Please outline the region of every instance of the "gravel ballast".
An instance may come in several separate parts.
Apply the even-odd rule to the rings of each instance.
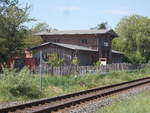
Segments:
[[[105,99],[102,100],[89,102],[88,104],[81,106],[83,107],[77,107],[79,108],[70,111],[69,113],[93,113],[105,106],[107,105],[111,105],[113,103],[111,102],[121,101],[126,98],[131,97],[129,96],[134,96],[147,90],[150,90],[150,85],[147,85],[140,88],[137,88],[130,90],[129,91],[125,93],[121,93],[116,96],[115,97],[115,98],[112,97]]]

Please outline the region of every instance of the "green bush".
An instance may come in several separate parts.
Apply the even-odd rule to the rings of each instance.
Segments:
[[[143,57],[141,53],[138,51],[136,51],[136,53],[135,51],[133,55],[133,53],[128,55],[129,59],[130,59],[131,63],[135,64],[139,64],[145,62],[145,57]]]
[[[60,66],[60,65],[63,61],[63,60],[59,58],[58,54],[52,54],[48,56],[48,60],[47,63],[52,66]]]
[[[95,64],[96,66],[100,66],[101,65],[101,61],[97,61]]]
[[[150,61],[148,61],[148,62],[143,70],[146,72],[150,72]]]
[[[80,59],[76,56],[74,57],[73,58],[71,62],[71,64],[75,65],[79,65],[80,61]]]
[[[10,71],[9,69],[3,69],[3,73],[1,74],[0,75],[0,88],[1,94],[0,92],[0,97],[2,97],[5,101],[14,100],[16,101],[17,99],[26,100],[32,99],[39,98],[43,95],[41,91],[40,91],[38,86],[36,82],[32,80],[34,79],[33,78],[28,70],[28,69],[25,68],[19,72],[15,72],[15,70]]]

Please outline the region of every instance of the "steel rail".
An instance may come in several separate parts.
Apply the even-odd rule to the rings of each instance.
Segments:
[[[99,94],[98,94],[91,96],[77,99],[72,101],[73,100],[65,102],[60,104],[51,106],[46,108],[43,108],[39,110],[35,110],[30,112],[31,113],[50,113],[51,111],[55,111],[63,108],[67,106],[69,106],[81,103],[82,102],[88,101],[98,98],[103,97],[114,94],[118,92],[123,91],[127,89],[135,87],[141,85],[148,83],[150,83],[150,80],[142,83],[140,83],[133,85],[122,88],[117,88],[119,89],[109,91]]]
[[[38,113],[49,112],[55,110],[57,110],[59,107],[62,108],[66,106],[69,106],[73,104],[78,103],[89,100],[93,98],[99,97],[110,94],[111,93],[127,89],[127,88],[131,88],[137,86],[148,83],[150,82],[150,77],[145,77],[147,78],[143,78],[139,79],[126,82],[110,85],[102,87],[96,88],[91,89],[87,90],[74,93],[72,93],[60,96],[47,99],[41,99],[36,101],[30,102],[25,103],[17,105],[4,108],[2,108],[0,109],[0,113],[16,112],[14,111],[19,110],[26,108],[34,106],[37,106],[41,104],[49,103],[55,101],[57,101],[63,99],[77,96],[98,91],[107,89],[114,88],[118,86],[126,85],[126,84],[139,82],[141,83],[138,83],[133,85],[127,86],[121,89],[111,90],[113,91],[106,92],[99,94],[83,98],[80,98],[72,101],[68,101],[64,103],[56,105],[53,105],[49,107],[42,109],[38,111],[34,111],[31,113]],[[145,81],[144,82],[140,82],[141,81]]]

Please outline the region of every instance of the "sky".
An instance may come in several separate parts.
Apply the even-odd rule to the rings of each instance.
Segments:
[[[89,29],[92,27],[94,27],[102,22],[108,22],[109,27],[114,29],[121,19],[121,18],[135,14],[138,14],[144,16],[150,17],[150,0],[19,0],[22,5],[26,4],[27,3],[31,5],[32,6],[30,10],[30,17],[34,17],[38,20],[35,22],[31,22],[26,24],[29,28],[33,27],[35,25],[40,22],[46,22],[51,28],[55,28],[59,30],[74,30],[85,29]]]

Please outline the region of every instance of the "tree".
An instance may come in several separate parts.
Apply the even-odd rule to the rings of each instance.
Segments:
[[[51,29],[49,25],[47,23],[43,22],[39,23],[38,23],[31,29],[33,33],[42,32],[43,31],[50,30]]]
[[[27,22],[34,20],[30,18],[29,17],[28,11],[30,7],[31,6],[27,5],[24,7],[23,8],[19,6],[19,4],[18,0],[0,0],[0,56],[2,61],[6,61],[9,58],[13,56],[20,55],[21,55],[22,51],[24,47],[24,43],[23,40],[25,37],[27,33],[27,27],[23,25],[26,21]]]
[[[53,67],[54,66],[58,66],[64,61],[62,60],[61,60],[57,54],[52,54],[48,56],[48,60],[47,63]]]
[[[107,29],[108,27],[108,23],[107,22],[103,22],[99,24],[95,27],[91,28],[92,29]]]
[[[24,40],[25,46],[26,48],[30,48],[38,45],[42,43],[42,40],[40,36],[33,35],[35,34],[35,33],[44,31],[48,29],[49,29],[49,25],[46,23],[39,23],[37,24],[32,28],[31,29],[30,31],[29,29],[25,39]]]
[[[71,64],[78,65],[79,65],[80,61],[78,57],[76,56],[74,57],[73,58]]]
[[[101,65],[101,61],[98,60],[95,64],[96,66],[100,66]]]
[[[121,20],[118,24],[116,28],[116,32],[118,33],[119,37],[114,40],[112,46],[113,44],[113,49],[120,50],[125,53],[129,58],[132,63],[137,63],[148,62],[146,61],[150,60],[150,26],[150,19],[147,17],[142,16],[138,15],[134,15],[126,17],[125,17],[121,19]]]
[[[26,48],[30,48],[38,45],[42,43],[43,40],[42,39],[40,36],[35,35],[35,33],[41,32],[49,30],[58,30],[56,29],[52,29],[47,23],[43,22],[39,23],[37,23],[34,27],[29,30],[28,29],[28,33],[25,39],[24,38],[25,46]]]

